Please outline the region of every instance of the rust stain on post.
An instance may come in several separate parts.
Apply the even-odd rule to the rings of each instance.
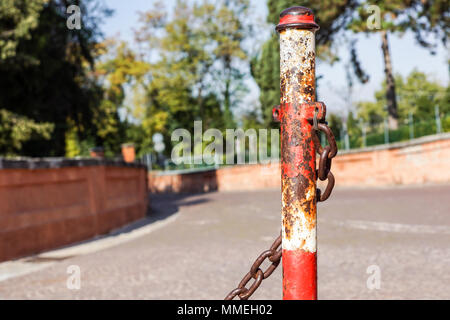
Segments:
[[[283,170],[282,174],[283,230],[285,240],[283,247],[304,247],[310,251],[315,251],[316,208],[315,203],[316,190],[315,177],[315,153],[311,123],[303,117],[302,104],[315,101],[315,37],[314,30],[309,29],[305,30],[296,28],[285,28],[280,31],[280,55],[281,123],[282,164]]]
[[[316,279],[316,172],[315,168],[316,154],[311,117],[310,107],[315,105],[315,68],[315,32],[318,28],[311,10],[303,7],[292,7],[282,12],[280,16],[280,23],[276,28],[280,35],[280,78],[281,100],[280,110],[281,134],[282,225],[283,273],[283,299],[317,299]]]
[[[315,99],[315,39],[314,33],[310,30],[286,29],[280,32],[280,49],[283,54],[281,57],[280,69],[281,93],[281,103],[295,103],[300,104],[304,102],[313,102]]]

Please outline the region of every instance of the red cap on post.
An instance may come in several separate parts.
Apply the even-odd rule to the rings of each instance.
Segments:
[[[315,22],[313,13],[311,9],[305,7],[299,6],[295,6],[297,7],[292,7],[285,10],[280,14],[280,21],[276,28],[277,31],[280,32],[285,29],[289,28],[308,29],[316,31],[320,28]]]

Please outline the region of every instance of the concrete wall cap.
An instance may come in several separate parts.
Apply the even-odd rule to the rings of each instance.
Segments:
[[[105,166],[122,167],[145,169],[147,169],[146,165],[140,162],[127,163],[122,160],[114,159],[83,158],[75,158],[71,159],[67,158],[6,158],[0,157],[0,169],[28,169],[32,170],[37,169],[49,169],[73,167]]]

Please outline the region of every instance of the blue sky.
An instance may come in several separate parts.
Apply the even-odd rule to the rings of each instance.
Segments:
[[[394,72],[405,76],[415,69],[425,72],[444,85],[449,84],[449,70],[447,61],[450,57],[450,52],[441,45],[438,49],[436,55],[432,55],[426,50],[418,46],[411,34],[406,34],[401,37],[397,35],[390,35],[390,47]],[[374,34],[369,36],[363,35],[358,36],[358,51],[361,64],[370,76],[370,81],[363,85],[359,84],[355,86],[351,101],[355,102],[363,100],[373,100],[374,92],[380,87],[380,83],[384,78],[384,65],[381,53],[381,43],[379,34]],[[345,102],[345,91],[346,81],[344,65],[348,58],[347,47],[342,47],[337,49],[342,61],[331,66],[325,63],[318,62],[316,70],[317,75],[324,75],[319,84],[320,100],[326,103],[330,111],[346,113],[347,107],[347,102]],[[151,9],[153,1],[149,0],[106,0],[107,5],[115,11],[114,15],[106,20],[102,28],[106,36],[111,37],[119,35],[121,39],[133,42],[133,28],[138,28],[138,12]],[[252,107],[258,99],[259,90],[253,81],[249,79],[247,83],[251,90],[243,104]],[[261,0],[252,0],[256,16],[264,22],[267,13],[266,1]],[[173,6],[174,0],[165,0],[167,7]],[[268,27],[267,33],[262,36],[262,40],[270,33],[270,27]]]

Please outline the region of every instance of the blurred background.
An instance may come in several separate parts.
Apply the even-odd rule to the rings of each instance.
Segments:
[[[259,252],[269,247],[280,230],[280,170],[278,160],[268,164],[209,165],[204,157],[199,163],[176,165],[171,160],[173,130],[181,128],[194,132],[194,121],[202,120],[202,129],[218,128],[224,136],[227,129],[280,129],[272,117],[272,107],[279,104],[279,41],[275,29],[281,10],[298,5],[312,8],[320,28],[316,35],[317,64],[316,69],[317,100],[327,104],[327,120],[338,142],[339,154],[332,163],[337,186],[328,202],[318,204],[319,299],[449,299],[450,227],[450,104],[449,2],[445,0],[366,1],[358,0],[289,1],[285,0],[131,0],[1,0],[0,13],[0,299],[221,299],[238,284]],[[253,298],[281,299],[281,267],[262,286]],[[366,282],[373,265],[381,271],[381,288],[372,288]],[[71,282],[80,270],[81,288]]]
[[[445,46],[448,36],[448,3],[444,1],[399,1],[394,4],[384,1],[288,1],[215,0],[207,1],[148,1],[136,0],[132,2],[91,0],[81,1],[36,0],[32,1],[2,1],[0,8],[0,82],[0,155],[7,157],[71,157],[88,156],[92,148],[102,148],[107,159],[121,156],[121,144],[132,143],[138,156],[156,169],[169,168],[168,159],[172,148],[171,133],[176,128],[193,129],[194,120],[203,120],[203,130],[218,128],[224,132],[226,128],[277,128],[271,117],[272,106],[279,104],[279,54],[278,37],[274,29],[282,9],[296,4],[312,8],[321,27],[317,35],[317,98],[328,105],[328,121],[343,150],[407,140],[450,130],[449,53]],[[74,3],[81,8],[81,29],[69,29],[67,8]],[[366,10],[369,3],[380,7],[380,29],[368,29],[366,21],[371,13]],[[153,139],[155,133],[162,134],[165,148],[157,153]]]

